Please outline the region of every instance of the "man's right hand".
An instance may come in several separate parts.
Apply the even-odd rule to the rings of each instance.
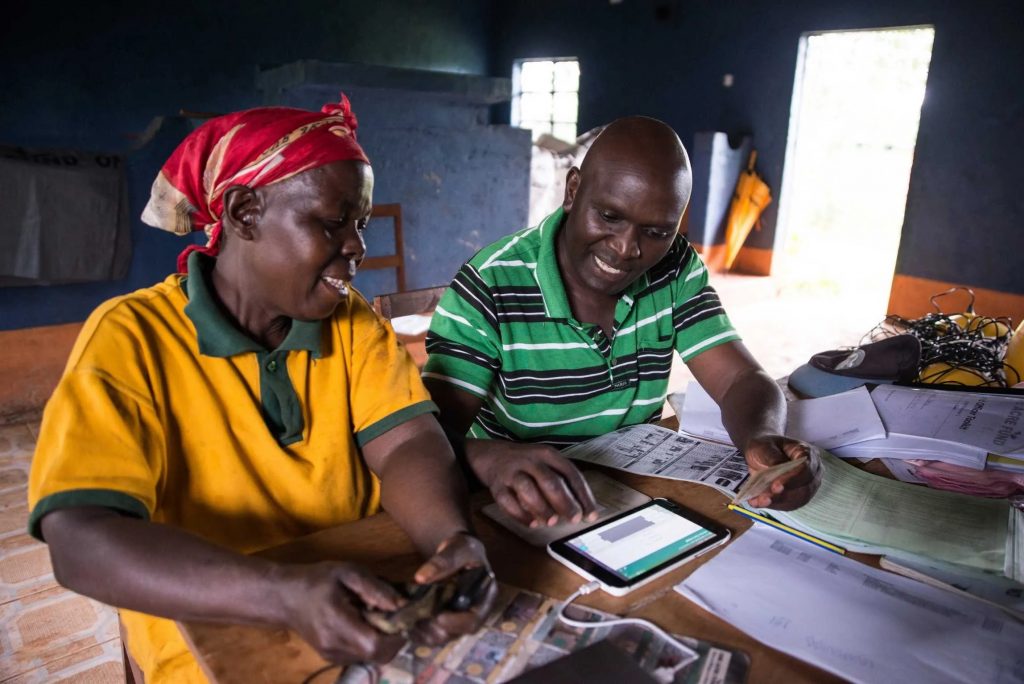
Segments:
[[[383,611],[396,610],[404,602],[395,589],[359,566],[343,562],[324,562],[308,565],[280,565],[279,595],[283,611],[283,622],[293,629],[325,659],[335,664],[368,663],[386,663],[393,659],[407,641],[401,634],[390,635],[384,634],[365,622],[362,615],[362,606]]]
[[[549,526],[568,521],[597,520],[597,505],[587,483],[577,468],[557,450],[547,445],[518,443],[496,440],[466,440],[466,457],[475,474],[489,489],[495,500],[506,513],[521,523],[532,527]]]

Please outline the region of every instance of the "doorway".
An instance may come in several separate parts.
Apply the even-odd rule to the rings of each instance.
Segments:
[[[931,26],[892,29],[813,33],[801,37],[792,105],[780,207],[777,251],[779,284],[786,297],[797,300],[806,298],[841,311],[845,324],[866,334],[886,313],[906,204],[907,191],[934,37]]]

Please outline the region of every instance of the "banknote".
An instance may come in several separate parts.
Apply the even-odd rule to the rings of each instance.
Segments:
[[[733,503],[743,503],[767,491],[772,482],[780,476],[800,468],[807,460],[807,456],[801,456],[796,459],[784,462],[758,472],[752,472],[733,498]]]

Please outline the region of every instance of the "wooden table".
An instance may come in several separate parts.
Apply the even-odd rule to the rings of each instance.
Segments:
[[[644,617],[672,632],[698,637],[744,651],[752,657],[748,681],[762,683],[836,682],[842,680],[813,666],[764,646],[673,592],[673,586],[717,554],[717,550],[620,599],[597,592],[581,599],[581,603],[617,614]],[[285,630],[191,623],[182,625],[186,637],[210,680],[219,684],[259,682],[299,682],[326,663],[297,636]],[[384,513],[354,523],[317,533],[261,554],[268,557],[294,563],[333,559],[361,562],[389,579],[407,580],[421,561],[408,538]],[[478,512],[490,499],[484,492],[473,498],[474,520],[500,582],[564,599],[584,581],[546,555],[545,550],[532,547]],[[613,471],[605,471],[648,496],[671,498],[725,525],[736,537],[751,526],[749,520],[727,510],[728,498],[707,486]],[[876,560],[868,556],[850,554],[859,560]]]

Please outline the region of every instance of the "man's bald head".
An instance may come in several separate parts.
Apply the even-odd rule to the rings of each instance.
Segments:
[[[661,260],[672,246],[691,193],[692,179],[687,154],[675,132],[663,122],[645,117],[629,117],[612,122],[595,140],[579,168],[573,167],[567,175],[563,206],[565,221],[558,239],[559,267],[574,311],[586,309],[588,298],[605,299],[616,296]]]
[[[583,183],[590,173],[608,166],[628,166],[645,171],[651,182],[681,184],[680,188],[688,199],[692,185],[689,157],[681,141],[672,128],[660,120],[641,116],[632,116],[615,120],[601,132],[588,151],[580,167]]]

